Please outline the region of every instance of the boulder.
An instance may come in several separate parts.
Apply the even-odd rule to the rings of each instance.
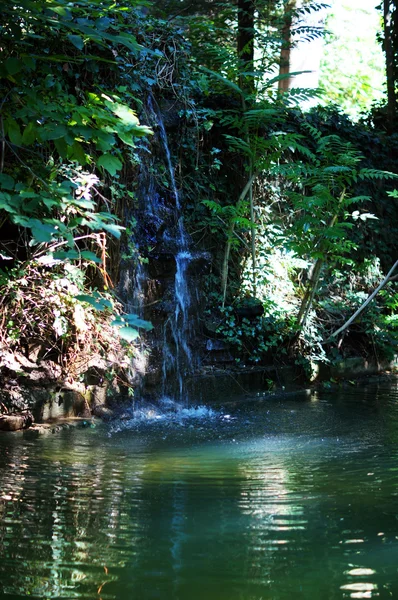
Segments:
[[[25,411],[27,412],[22,413],[6,415],[0,415],[0,430],[5,431],[17,431],[22,429],[26,429],[31,426],[34,420],[32,415],[29,411]]]

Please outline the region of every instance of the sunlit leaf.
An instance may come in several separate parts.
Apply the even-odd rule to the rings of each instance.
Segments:
[[[129,342],[131,342],[135,340],[139,337],[139,333],[136,329],[129,327],[121,327],[121,328],[117,330],[118,335],[123,339]]]

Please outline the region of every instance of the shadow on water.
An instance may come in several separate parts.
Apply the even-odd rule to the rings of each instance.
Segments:
[[[372,387],[286,399],[271,399],[188,408],[165,402],[158,410],[150,406],[120,422],[85,430],[71,430],[34,441],[8,434],[0,436],[0,596],[10,598],[66,598],[139,599],[223,600],[371,598],[398,598],[398,395],[396,386]]]

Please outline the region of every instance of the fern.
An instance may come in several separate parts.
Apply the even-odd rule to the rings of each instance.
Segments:
[[[250,144],[241,138],[234,136],[229,135],[224,133],[224,137],[228,140],[230,147],[236,151],[239,151],[248,156],[249,156],[253,157],[252,148],[251,150]]]
[[[373,169],[362,169],[358,174],[358,178],[362,180],[369,180],[367,179],[373,180],[394,179],[398,178],[398,174],[392,173],[393,172],[384,171]]]

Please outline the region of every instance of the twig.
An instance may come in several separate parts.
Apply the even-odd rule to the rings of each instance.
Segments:
[[[65,245],[69,243],[67,240],[63,240],[65,241],[60,242],[41,251],[36,254],[34,254],[34,258],[36,259],[44,254],[48,252],[51,252],[57,248],[61,246]],[[74,242],[84,239],[97,239],[96,236],[98,234],[89,234],[85,235],[74,238]]]

